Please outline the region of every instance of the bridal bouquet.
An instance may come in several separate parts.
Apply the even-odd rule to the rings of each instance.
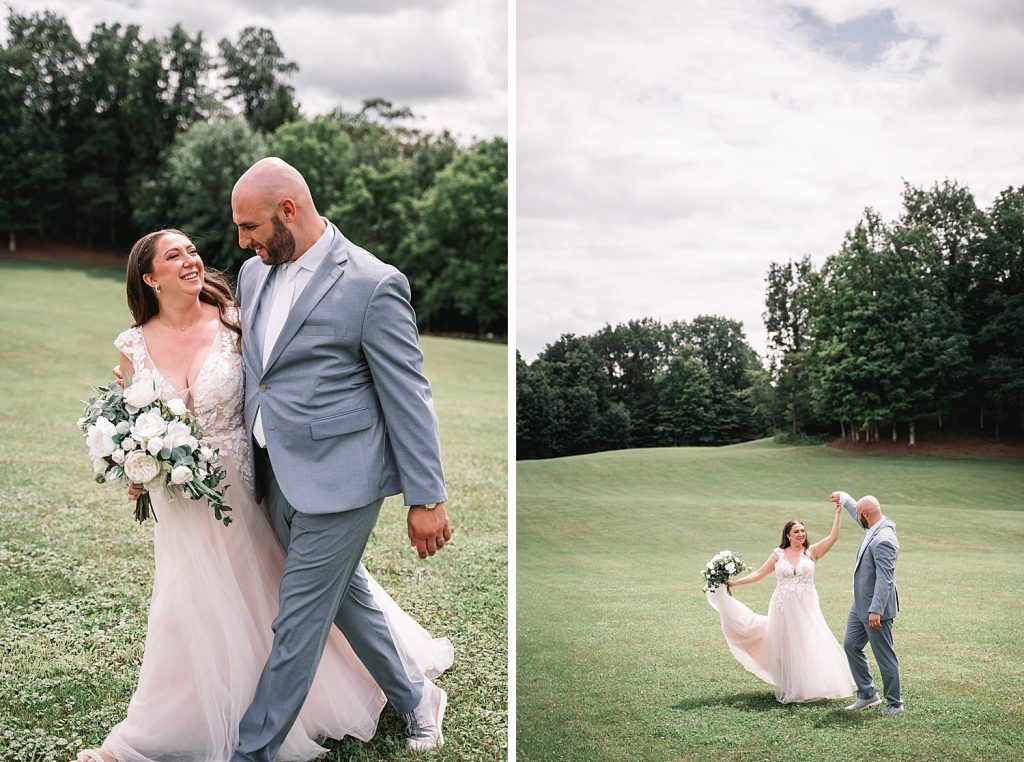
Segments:
[[[719,586],[726,583],[729,577],[749,569],[739,555],[727,550],[723,550],[714,556],[706,565],[702,572],[705,582],[703,589],[705,593],[714,591]]]
[[[219,465],[219,451],[204,443],[202,429],[182,400],[177,398],[165,402],[159,398],[154,378],[143,370],[122,390],[116,379],[104,387],[95,387],[97,394],[89,400],[78,423],[90,452],[96,481],[126,488],[132,483],[144,484],[146,491],[136,500],[135,519],[142,524],[151,514],[156,521],[149,491],[166,489],[186,495],[192,499],[207,498],[217,520],[226,526],[231,523],[230,507],[224,504],[225,487],[218,486],[227,474]]]

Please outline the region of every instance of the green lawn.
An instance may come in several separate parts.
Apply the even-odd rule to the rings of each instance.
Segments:
[[[0,596],[0,760],[68,760],[79,747],[99,745],[109,727],[122,718],[135,683],[141,657],[152,578],[152,527],[132,524],[130,502],[92,481],[87,451],[74,424],[93,383],[104,382],[117,358],[112,339],[129,324],[121,268],[34,263],[0,258]],[[445,723],[446,745],[438,760],[503,760],[507,754],[507,356],[505,346],[426,337],[423,344],[441,426],[454,539],[438,557],[422,563],[407,543],[404,508],[394,499],[386,505],[364,560],[383,586],[428,629],[454,641],[456,664],[439,682],[451,697]],[[399,720],[387,709],[377,736],[369,745],[351,739],[334,745],[328,760],[407,759]]]
[[[1024,460],[1003,458],[876,457],[818,447],[783,447],[764,441],[722,448],[632,450],[517,464],[517,753],[521,760],[1021,760],[1024,750]],[[784,706],[776,703],[770,686],[745,671],[728,652],[716,613],[702,596],[700,570],[711,555],[725,548],[738,552],[756,569],[779,542],[782,526],[790,517],[803,519],[813,542],[828,532],[834,512],[827,496],[836,489],[877,496],[898,527],[901,544],[897,573],[902,609],[894,630],[907,712],[891,719],[870,711],[847,715],[843,700]],[[841,641],[852,593],[852,567],[862,532],[845,516],[840,540],[818,567],[817,584],[825,617]],[[753,610],[765,613],[774,582],[769,579],[736,592]]]

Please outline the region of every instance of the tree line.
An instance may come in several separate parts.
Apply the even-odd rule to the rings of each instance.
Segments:
[[[533,363],[527,364],[517,353],[516,422],[517,457],[524,460],[634,447],[728,444],[764,436],[771,428],[765,396],[771,393],[768,375],[754,350],[746,343],[741,323],[719,316],[699,316],[691,322],[662,323],[650,318],[609,326],[587,337],[567,334],[545,348]]]
[[[745,340],[741,324],[717,315],[664,324],[649,318],[604,328],[591,336],[563,335],[528,365],[517,355],[517,458],[541,458],[631,447],[730,444],[777,432],[787,438],[843,436],[859,442],[887,437],[914,445],[920,425],[1001,437],[1024,434],[1024,187],[1004,190],[987,210],[980,210],[968,188],[948,180],[927,189],[904,185],[900,216],[888,223],[871,208],[845,236],[838,251],[816,268],[809,256],[768,266],[764,320],[768,335],[766,366]]]
[[[816,269],[807,257],[769,266],[765,319],[769,337],[769,362],[776,399],[776,421],[794,433],[832,431],[855,440],[888,438],[915,444],[918,425],[983,434],[994,439],[1024,433],[1024,187],[1004,189],[987,210],[979,209],[969,188],[948,179],[927,189],[905,184],[899,217],[889,222],[868,208],[837,251]]]
[[[312,119],[303,118],[288,78],[299,68],[286,58],[269,28],[246,27],[234,41],[222,38],[211,56],[201,32],[191,36],[178,24],[164,37],[143,38],[138,25],[96,24],[88,40],[79,42],[64,17],[49,11],[27,15],[8,9],[8,42],[0,48],[0,225],[13,251],[20,235],[27,233],[95,246],[126,247],[142,233],[164,227],[178,227],[195,238],[207,264],[232,272],[250,253],[240,250],[230,216],[230,192],[236,178],[259,157],[276,154],[305,175],[319,210],[339,225],[347,237],[401,269],[410,278],[421,329],[503,335],[507,334],[507,142],[499,137],[462,147],[450,133],[417,129],[412,111],[379,98],[367,98],[357,112],[335,111]]]

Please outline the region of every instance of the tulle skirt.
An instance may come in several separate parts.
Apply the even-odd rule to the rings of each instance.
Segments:
[[[154,492],[153,503],[158,520],[153,531],[156,568],[143,661],[137,686],[124,720],[112,729],[102,748],[124,762],[227,762],[237,742],[239,722],[250,702],[272,645],[271,624],[277,612],[279,583],[286,556],[261,506],[254,503],[229,456],[223,458],[231,487],[226,494],[233,521],[227,528],[215,520],[205,500],[195,501]],[[318,740],[351,736],[368,741],[373,735],[386,698],[356,656],[339,630],[334,626],[309,695],[277,758],[282,761],[310,760],[326,752]],[[453,648],[448,638],[432,638],[370,578],[374,597],[386,618],[406,669],[434,678],[453,663]]]
[[[846,656],[824,619],[816,591],[812,587],[803,595],[773,593],[767,617],[756,613],[728,593],[724,585],[707,594],[708,601],[719,613],[724,636],[733,655],[748,671],[774,686],[776,699],[782,703],[804,702],[852,696],[855,687]]]

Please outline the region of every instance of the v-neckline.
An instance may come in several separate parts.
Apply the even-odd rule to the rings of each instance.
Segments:
[[[790,562],[788,557],[783,549],[782,556],[783,558],[791,568],[793,571],[793,575],[796,576],[798,567],[801,560],[807,555],[805,551],[801,553],[797,561],[796,565]]]
[[[222,336],[222,327],[218,320],[218,328],[215,336],[208,346],[206,353],[195,377],[190,385],[180,390],[173,384],[159,367],[149,349],[144,332],[143,327],[139,326],[140,335],[143,347],[150,362],[154,370],[174,393],[181,396],[192,391],[198,381],[202,376],[205,371],[208,362],[214,354]]]

